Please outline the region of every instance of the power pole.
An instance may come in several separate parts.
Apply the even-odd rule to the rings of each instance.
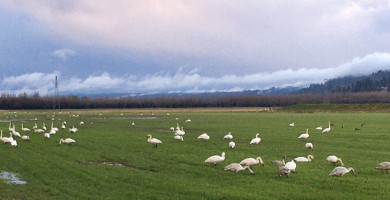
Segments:
[[[327,104],[328,102],[328,79],[324,79],[324,104]]]
[[[54,105],[53,109],[55,109],[57,106],[57,102],[58,104],[58,109],[60,109],[60,102],[59,98],[58,85],[58,77],[56,74],[55,81],[55,88],[54,101]]]

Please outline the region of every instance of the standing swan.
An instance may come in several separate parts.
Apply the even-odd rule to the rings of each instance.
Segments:
[[[331,129],[330,122],[329,120],[329,124],[328,128],[325,128],[322,132],[322,133],[326,133],[330,132]]]
[[[381,170],[386,171],[384,172],[388,173],[388,171],[390,168],[390,162],[382,162],[377,165],[376,166],[374,169]]]
[[[65,138],[67,139],[60,139],[60,140],[59,144],[63,144],[61,143],[71,145],[73,145],[71,144],[77,142],[75,140],[70,138]]]
[[[153,144],[154,147],[157,147],[157,144],[161,144],[163,142],[161,140],[154,138],[153,139],[151,134],[148,134],[147,137],[148,137],[147,142],[148,142],[152,144]]]
[[[24,127],[22,122],[22,131],[27,132],[25,131],[30,131],[30,129]]]
[[[225,151],[224,153],[223,151],[221,156],[217,155],[215,155],[211,156],[204,161],[206,163],[214,164],[215,167],[216,165],[216,163],[221,162],[225,160]]]
[[[227,171],[229,170],[235,173],[235,174],[239,172],[240,171],[247,169],[253,174],[254,173],[248,166],[244,166],[244,167],[238,163],[232,163],[230,164],[226,166],[225,166],[224,170]]]
[[[259,143],[261,140],[261,138],[259,138],[259,133],[257,133],[255,137],[255,138],[252,139],[250,143],[251,144],[259,144]]]
[[[249,170],[251,166],[256,165],[260,163],[263,167],[264,165],[264,163],[261,157],[257,157],[256,159],[252,158],[247,158],[241,161],[240,164],[240,165],[247,166],[248,166],[248,168]]]
[[[353,171],[351,172],[355,175],[353,176],[356,176],[356,173],[354,169],[350,167],[350,168],[341,167],[337,167],[335,168],[330,172],[329,176],[342,176],[347,173],[351,171]]]

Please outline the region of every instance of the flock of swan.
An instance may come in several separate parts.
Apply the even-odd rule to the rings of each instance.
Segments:
[[[12,146],[17,147],[18,145],[16,138],[20,138],[23,141],[30,141],[30,136],[26,134],[32,131],[28,128],[24,127],[24,126],[23,122],[21,125],[21,129],[19,129],[23,132],[23,136],[17,131],[16,130],[15,125],[10,122],[9,123],[9,137],[7,137],[3,136],[3,130],[0,130],[0,142],[2,142],[5,144],[9,144]],[[33,129],[33,133],[43,133],[43,138],[48,139],[53,135],[54,135],[60,130],[56,127],[54,127],[54,123],[52,121],[50,130],[48,130],[45,123],[42,123],[42,128],[38,128],[37,123],[34,123]],[[66,144],[70,145],[76,142],[74,139],[70,138],[65,138],[67,139],[60,139],[59,144]],[[79,130],[73,126],[69,128],[69,132],[74,133],[75,133]],[[66,125],[66,121],[63,121],[61,125],[61,129],[65,129],[66,128],[65,123]]]
[[[290,172],[295,172],[298,162],[310,162],[314,160],[314,155],[307,155],[306,157],[302,157],[302,156],[294,158],[290,162],[285,163],[286,156],[283,156],[282,161],[278,160],[271,161],[270,164],[278,166],[277,172],[279,177],[285,176],[289,176]],[[237,163],[231,163],[224,167],[224,170],[229,171],[236,173],[248,169],[250,173],[254,173],[250,166],[252,166],[260,164],[264,167],[264,163],[261,157],[255,158],[244,158],[241,162]],[[329,155],[325,160],[329,163],[335,165],[339,162],[341,166],[336,166],[329,174],[329,176],[337,176],[339,177],[351,172],[356,176],[355,169],[351,167],[345,168],[342,159],[334,155]],[[215,166],[219,163],[225,161],[225,151],[220,155],[213,155],[207,158],[204,162],[207,163],[212,164]],[[176,128],[172,127],[171,126],[170,131],[174,132],[174,139],[177,140],[184,141],[184,137],[185,133],[182,127],[177,124]],[[382,162],[373,168],[378,170],[382,170],[388,173],[388,171],[390,168],[390,162]],[[233,140],[233,136],[230,132],[224,136],[223,139],[230,140],[229,144],[229,148],[234,148],[236,144]],[[161,140],[154,138],[153,139],[151,134],[148,134],[148,142],[152,144],[155,147],[163,142]],[[258,145],[261,141],[260,134],[256,133],[255,137],[248,143],[251,145]],[[323,129],[321,125],[315,128],[316,130],[320,130],[324,133],[329,133],[331,130],[331,125],[330,120],[327,128]],[[297,138],[301,140],[305,140],[310,137],[309,133],[309,129],[306,129],[306,132],[302,134]],[[197,137],[198,139],[205,140],[209,140],[210,136],[205,132]],[[313,149],[313,145],[310,141],[305,144],[306,149]],[[294,123],[289,124],[290,127],[294,127],[296,122],[292,122]],[[188,119],[186,122],[190,122]]]

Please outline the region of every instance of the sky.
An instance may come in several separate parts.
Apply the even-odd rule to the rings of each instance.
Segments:
[[[117,0],[113,1],[93,0],[0,0],[0,93],[10,93],[17,94],[25,92],[29,94],[54,95],[55,75],[59,78],[59,94],[86,93],[156,93],[234,91],[261,89],[291,86],[305,87],[312,83],[321,83],[328,79],[350,75],[355,76],[369,74],[376,71],[390,69],[390,0],[290,0],[250,0],[244,1],[222,0]]]

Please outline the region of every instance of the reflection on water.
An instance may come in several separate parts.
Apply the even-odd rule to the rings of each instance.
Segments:
[[[19,176],[18,178],[17,174],[11,172],[3,171],[0,174],[0,178],[4,180],[6,183],[11,184],[27,184],[27,182],[19,179]]]

